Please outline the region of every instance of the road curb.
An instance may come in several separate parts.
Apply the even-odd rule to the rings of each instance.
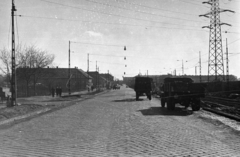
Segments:
[[[45,109],[33,112],[23,115],[11,118],[6,120],[0,121],[0,125],[2,125],[10,123],[15,121],[20,120],[34,116],[40,114],[47,112],[51,110],[51,108],[45,108]]]

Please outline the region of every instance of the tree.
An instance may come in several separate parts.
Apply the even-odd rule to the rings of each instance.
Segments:
[[[17,71],[16,72],[16,76],[17,78],[25,81],[26,85],[26,92],[28,97],[28,90],[30,82],[32,81],[35,90],[35,87],[37,80],[42,73],[42,68],[44,68],[52,64],[54,60],[55,56],[52,54],[48,54],[48,52],[39,48],[38,49],[35,45],[32,45],[28,46],[18,46],[16,50],[16,67]],[[1,51],[0,56],[0,60],[1,60],[3,64],[3,68],[0,68],[2,72],[9,76],[9,82],[11,79],[10,80],[11,68],[11,51],[10,51],[5,48]]]

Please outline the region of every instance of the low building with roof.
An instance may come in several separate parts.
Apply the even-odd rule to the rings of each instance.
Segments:
[[[17,68],[16,71],[17,93],[17,97],[33,96],[38,95],[49,95],[51,94],[51,90],[52,88],[56,89],[57,87],[62,88],[62,92],[64,93],[68,93],[69,91],[69,82],[70,84],[70,93],[85,90],[87,89],[87,85],[91,83],[92,77],[82,70],[75,67],[70,69],[70,80],[69,77],[69,69],[67,68],[60,68],[56,67],[58,68]]]

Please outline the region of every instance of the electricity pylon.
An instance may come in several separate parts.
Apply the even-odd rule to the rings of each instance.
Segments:
[[[210,0],[206,2],[203,2],[203,4],[205,3],[211,5],[211,9],[210,12],[207,13],[199,16],[203,16],[209,18],[210,18],[210,26],[204,26],[201,28],[208,28],[210,29],[209,40],[209,50],[208,69],[208,82],[211,81],[216,81],[218,80],[223,81],[225,80],[224,73],[224,67],[223,56],[222,45],[221,26],[221,25],[225,25],[232,26],[229,24],[225,23],[221,23],[220,18],[220,13],[223,12],[231,12],[235,13],[233,11],[229,10],[220,9],[219,4],[219,0]],[[214,77],[214,79],[211,78]]]

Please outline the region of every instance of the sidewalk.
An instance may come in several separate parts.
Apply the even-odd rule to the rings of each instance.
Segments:
[[[83,91],[71,93],[71,95],[67,94],[69,93],[64,93],[63,92],[62,97],[42,96],[37,96],[22,98],[17,98],[17,104],[19,105],[10,108],[6,106],[6,102],[0,103],[0,125],[5,124],[7,124],[11,122],[29,117],[56,109],[70,105],[71,105],[74,100],[79,100],[88,98],[90,96],[96,95],[105,91],[107,90],[96,91],[96,90],[88,92],[89,91],[85,90]]]

